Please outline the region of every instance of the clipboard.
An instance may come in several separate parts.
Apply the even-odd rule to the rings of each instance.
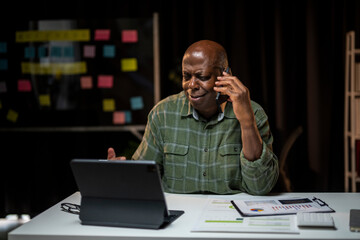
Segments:
[[[244,217],[259,216],[284,215],[295,214],[299,212],[336,212],[325,203],[325,202],[318,198],[314,197],[312,199],[308,198],[295,198],[273,199],[260,199],[238,200],[231,200],[231,202],[237,211]]]

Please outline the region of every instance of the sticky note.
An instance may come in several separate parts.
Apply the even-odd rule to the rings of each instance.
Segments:
[[[71,46],[67,46],[63,48],[63,51],[64,57],[74,57],[74,48]]]
[[[5,81],[1,81],[0,84],[0,93],[4,93],[7,92],[7,88],[6,83]]]
[[[31,46],[27,46],[29,47],[25,47],[24,52],[24,58],[35,58],[35,48]]]
[[[61,57],[62,55],[62,48],[58,46],[52,46],[50,50],[50,56],[53,57]]]
[[[83,50],[83,56],[86,58],[94,58],[96,54],[96,47],[93,45],[84,45]]]
[[[43,94],[39,95],[39,102],[40,106],[51,106],[51,104],[50,95],[46,94]]]
[[[43,58],[47,56],[47,48],[45,47],[40,46],[39,48],[38,46],[38,54],[39,58]]]
[[[113,76],[111,75],[99,75],[98,78],[98,85],[97,83],[98,88],[112,88],[113,86]]]
[[[144,108],[143,100],[142,96],[138,96],[130,98],[130,103],[132,111],[133,110],[139,110]]]
[[[33,30],[27,31],[17,31],[15,32],[16,36],[16,42],[38,42],[61,41],[89,41],[90,39],[90,30],[88,29],[75,29],[73,30],[41,30],[37,31]]]
[[[85,74],[87,71],[87,64],[84,60],[80,62],[57,62],[53,63],[43,62],[38,63],[36,62],[21,62],[21,70],[23,74],[37,74],[41,75],[58,74],[70,75],[79,74]]]
[[[100,41],[109,40],[110,38],[110,29],[97,29],[96,31],[95,29],[95,33],[94,40],[96,41]]]
[[[125,43],[133,43],[138,42],[138,31],[136,30],[123,30],[122,33],[122,42]]]
[[[136,58],[123,58],[125,59],[121,59],[121,70],[124,72],[130,72],[137,71],[138,67],[137,60]]]
[[[93,81],[91,76],[81,76],[80,80],[80,84],[82,89],[89,89],[93,88]]]
[[[126,122],[126,116],[124,111],[115,111],[113,114],[113,124],[125,124]]]
[[[7,51],[7,43],[5,42],[0,42],[0,53],[6,53]]]
[[[103,48],[103,57],[108,58],[114,58],[115,56],[115,46],[113,45],[104,45]]]
[[[126,123],[131,123],[132,122],[132,118],[131,111],[125,111],[125,119]]]
[[[0,70],[7,70],[8,68],[8,60],[6,59],[0,59]]]
[[[103,99],[103,111],[106,112],[113,112],[115,109],[115,100],[111,98],[106,98],[108,99]]]
[[[18,91],[21,92],[31,92],[32,90],[32,88],[30,80],[26,79],[19,79],[18,82]]]
[[[13,122],[15,123],[17,120],[19,115],[18,112],[14,111],[16,110],[9,109],[6,117],[8,121]]]

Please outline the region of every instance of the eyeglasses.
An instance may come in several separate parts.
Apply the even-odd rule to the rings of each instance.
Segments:
[[[61,210],[65,212],[79,215],[80,213],[80,205],[75,204],[71,203],[62,203],[61,206]]]

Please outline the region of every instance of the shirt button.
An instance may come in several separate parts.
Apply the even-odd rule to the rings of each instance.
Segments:
[[[208,152],[208,148],[204,148],[204,152]]]
[[[203,174],[204,178],[206,176],[206,172],[204,170]]]
[[[234,150],[236,153],[238,150],[238,148],[235,147]]]

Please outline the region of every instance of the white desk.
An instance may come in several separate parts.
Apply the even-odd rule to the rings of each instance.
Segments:
[[[107,227],[89,226],[81,225],[77,215],[67,213],[60,210],[60,202],[34,218],[29,222],[9,233],[9,240],[57,240],[64,239],[68,240],[97,239],[160,239],[160,240],[173,239],[279,239],[360,239],[360,233],[351,232],[349,229],[349,210],[353,208],[360,209],[360,193],[285,193],[280,196],[293,197],[311,197],[315,196],[323,200],[337,212],[332,214],[337,228],[332,230],[316,229],[310,229],[300,230],[300,234],[250,233],[216,233],[190,232],[201,213],[204,205],[208,197],[215,198],[219,195],[188,195],[166,194],[167,201],[169,209],[181,209],[186,213],[170,225],[164,229],[158,230],[153,230],[129,228]],[[269,196],[257,197],[242,193],[243,194],[221,196],[228,199],[270,198]],[[61,202],[80,203],[80,194],[77,192]]]

